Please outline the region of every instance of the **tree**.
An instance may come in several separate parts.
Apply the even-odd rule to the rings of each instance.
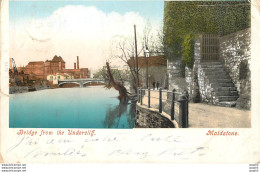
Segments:
[[[111,46],[112,51],[111,56],[113,58],[119,59],[127,66],[128,66],[130,74],[132,81],[132,86],[136,93],[137,93],[137,88],[141,86],[140,83],[139,79],[140,73],[139,75],[140,67],[137,68],[136,63],[135,46],[134,37],[116,36],[118,37],[114,37],[113,43]],[[139,57],[141,53],[145,54],[144,53],[146,46],[148,47],[150,52],[153,52],[153,55],[157,55],[162,53],[164,50],[163,36],[162,32],[163,30],[162,28],[158,31],[156,36],[154,32],[152,32],[152,27],[150,22],[148,21],[143,31],[143,35],[137,37],[139,44],[138,43],[139,46],[137,52],[137,57]]]
[[[115,80],[120,82],[124,85],[126,81],[130,80],[129,75],[128,71],[116,68],[111,68],[110,70]],[[104,66],[101,68],[93,74],[93,78],[108,80],[109,80],[109,77],[107,72],[107,68],[108,67]]]
[[[123,84],[119,82],[115,81],[115,80],[111,72],[110,66],[108,61],[107,63],[106,61],[107,72],[109,80],[109,88],[112,87],[113,87],[117,90],[119,91],[119,95],[118,99],[119,97],[120,102],[123,102],[125,103],[129,100],[127,100],[128,98],[127,91]]]
[[[152,55],[159,55],[164,54],[165,50],[164,39],[163,31],[163,27],[162,24],[159,28],[159,30],[152,32],[152,26],[150,22],[148,21],[145,26],[143,32],[143,38],[142,45],[143,49],[148,48]]]
[[[106,68],[104,67],[100,68],[99,70],[94,73],[93,74],[93,78],[99,79],[103,79],[107,80],[108,78],[106,70]]]
[[[137,92],[137,88],[139,85],[140,81],[139,81],[137,76],[139,71],[139,68],[136,67],[135,63],[133,64],[130,63],[130,60],[135,58],[135,48],[134,39],[131,37],[129,37],[119,36],[114,38],[114,44],[112,44],[112,49],[114,49],[112,56],[112,58],[116,58],[121,60],[122,62],[128,66],[129,70],[132,80],[132,85],[135,91],[136,92]],[[142,47],[142,49],[138,51],[138,56],[139,56],[143,49]]]

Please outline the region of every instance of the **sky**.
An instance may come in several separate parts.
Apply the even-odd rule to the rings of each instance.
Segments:
[[[104,65],[106,60],[111,58],[112,54],[116,54],[115,45],[116,38],[125,37],[132,38],[134,34],[134,30],[133,25],[136,24],[138,38],[142,37],[144,28],[148,22],[151,26],[152,32],[155,36],[162,26],[164,1],[10,1],[9,5],[10,57],[14,58],[17,67],[25,65],[30,61],[43,61],[52,59],[54,55],[62,56],[66,63],[66,68],[73,68],[77,56],[79,56],[80,62],[80,67],[87,67],[92,70],[96,70]],[[141,40],[138,39],[139,47],[141,46]]]

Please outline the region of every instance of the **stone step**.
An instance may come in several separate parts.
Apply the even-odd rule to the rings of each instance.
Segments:
[[[210,75],[206,75],[208,79],[229,79],[231,78],[227,75],[221,74],[217,75],[219,74],[212,74]]]
[[[238,98],[238,96],[218,96],[217,99],[218,97],[219,102],[228,101],[236,101]]]
[[[205,70],[209,70],[216,71],[220,70],[221,71],[226,70],[222,67],[203,67],[200,69]]]
[[[222,68],[202,68],[203,71],[207,73],[217,72],[222,73],[220,72],[228,73]]]
[[[214,95],[219,96],[238,96],[238,91],[220,91],[213,93]]]
[[[203,72],[207,74],[218,73],[228,74],[225,70],[221,69],[203,69]]]
[[[207,75],[225,75],[229,76],[227,72],[225,71],[205,71],[203,72]]]
[[[220,87],[213,89],[217,92],[218,91],[237,91],[236,87]]]
[[[215,88],[224,87],[234,87],[234,84],[232,83],[212,83],[210,84],[213,89]]]
[[[234,101],[225,101],[217,103],[217,105],[225,107],[235,107],[236,106],[236,102]]]
[[[231,79],[223,78],[217,78],[211,77],[213,78],[208,78],[209,82],[212,83],[232,83],[232,80]]]
[[[208,62],[204,63],[201,63],[200,67],[204,73],[206,78],[206,82],[210,82],[210,86],[213,90],[213,102],[214,102],[218,105],[228,107],[232,107],[236,106],[236,101],[238,98],[238,92],[229,75],[230,74],[225,71],[224,67],[221,62]]]
[[[219,65],[223,63],[220,62],[201,62],[201,65]]]
[[[220,75],[227,75],[229,74],[225,71],[223,70],[219,71],[221,70],[203,70],[203,72],[207,75],[217,75],[215,74]]]
[[[203,68],[201,69],[205,72],[210,72],[208,73],[213,72],[223,72],[228,73],[222,68]]]
[[[209,68],[207,69],[216,68],[221,68],[222,70],[223,66],[224,65],[219,64],[213,65],[203,65],[202,63],[201,68],[205,69]]]

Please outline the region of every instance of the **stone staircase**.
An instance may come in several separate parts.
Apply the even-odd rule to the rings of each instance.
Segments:
[[[236,101],[238,98],[238,92],[229,75],[224,69],[223,65],[219,62],[209,62],[205,63],[205,62],[200,64],[200,69],[203,74],[205,84],[206,83],[208,89],[206,89],[210,98],[209,97],[211,103],[222,106],[229,107],[233,107],[236,105]]]

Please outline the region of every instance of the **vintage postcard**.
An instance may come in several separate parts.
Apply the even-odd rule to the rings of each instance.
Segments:
[[[260,156],[259,77],[260,15],[260,4],[259,0],[249,1],[239,0],[233,1],[113,1],[45,1],[1,0],[1,80],[0,84],[1,94],[0,163],[97,163],[101,162],[114,163],[142,162],[155,163],[259,163]]]

